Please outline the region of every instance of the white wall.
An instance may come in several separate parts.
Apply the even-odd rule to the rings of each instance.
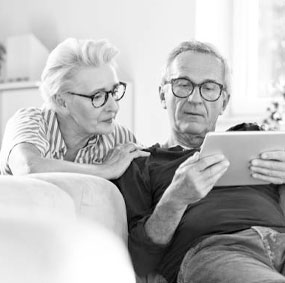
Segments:
[[[209,42],[215,45],[220,52],[226,59],[229,65],[232,74],[233,51],[232,53],[233,39],[233,1],[237,0],[196,0],[196,14],[195,37],[198,40]],[[216,130],[220,131],[220,130],[224,131],[231,126],[244,121],[244,117],[237,117],[233,119],[232,114],[231,104],[233,100],[231,96],[230,102],[226,109],[225,113],[221,116],[218,121]],[[205,19],[207,19],[207,24],[205,23]]]
[[[51,50],[58,43],[67,37],[91,38],[107,38],[121,50],[119,61],[121,79],[132,82],[135,98],[135,119],[134,128],[138,137],[143,143],[148,145],[166,138],[168,130],[168,123],[166,113],[161,109],[157,91],[160,77],[161,68],[169,51],[182,40],[186,40],[194,37],[195,29],[195,0],[119,0],[83,0],[79,1],[73,0],[0,0],[0,41],[4,41],[10,35],[17,35],[32,32]]]

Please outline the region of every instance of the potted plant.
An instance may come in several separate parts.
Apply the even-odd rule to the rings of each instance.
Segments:
[[[262,128],[265,130],[283,130],[284,124],[284,115],[285,103],[284,98],[285,100],[285,78],[283,75],[278,78],[276,82],[272,84],[271,91],[273,97],[274,97],[270,104],[267,108],[267,117],[263,119],[262,124]]]
[[[0,82],[3,81],[3,67],[5,59],[6,51],[6,50],[3,44],[1,42],[0,45]]]

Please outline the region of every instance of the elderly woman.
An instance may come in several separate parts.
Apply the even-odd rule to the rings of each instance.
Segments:
[[[1,174],[21,175],[30,173],[51,172],[73,172],[99,176],[108,179],[117,178],[123,173],[134,158],[147,155],[135,144],[136,140],[133,134],[127,129],[117,124],[114,120],[119,108],[118,101],[123,98],[126,88],[126,83],[119,81],[114,66],[114,58],[118,52],[116,48],[106,41],[66,39],[51,52],[41,78],[41,93],[45,102],[43,108],[36,108],[20,109],[7,123],[2,145],[1,158]]]

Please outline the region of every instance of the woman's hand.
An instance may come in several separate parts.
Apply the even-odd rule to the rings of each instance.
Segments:
[[[249,170],[250,168],[252,177],[261,180],[266,181],[270,183],[277,184],[281,184],[285,183],[285,151],[269,151],[261,154],[260,157],[255,159],[251,160]]]
[[[120,177],[126,170],[129,166],[133,159],[140,157],[146,157],[150,155],[150,153],[148,152],[142,151],[142,147],[134,143],[128,143],[124,144],[121,144],[110,150],[105,159],[102,165],[106,167],[108,179],[115,179]]]

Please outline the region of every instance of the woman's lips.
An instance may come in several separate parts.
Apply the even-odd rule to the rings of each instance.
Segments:
[[[101,122],[108,123],[112,123],[113,122],[113,118],[111,118],[109,119],[104,120]]]

